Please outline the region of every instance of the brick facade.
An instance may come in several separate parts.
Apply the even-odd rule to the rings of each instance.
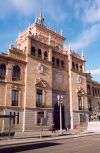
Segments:
[[[12,121],[12,125],[14,125],[16,131],[29,131],[40,130],[40,124],[42,121],[44,129],[49,129],[54,122],[56,128],[59,129],[59,108],[57,96],[61,94],[63,98],[62,111],[62,120],[63,128],[69,127],[73,129],[74,128],[86,125],[89,119],[89,115],[91,110],[89,108],[89,98],[91,102],[91,106],[92,110],[99,105],[100,101],[100,84],[92,80],[90,74],[85,72],[85,60],[83,55],[78,55],[69,48],[68,50],[64,49],[63,43],[65,39],[61,34],[57,33],[45,26],[42,20],[37,21],[30,26],[26,31],[20,34],[17,39],[17,46],[15,49],[13,45],[9,45],[9,51],[7,54],[1,53],[0,56],[0,115],[15,115],[15,117]],[[7,125],[8,123],[7,119],[0,118],[0,131],[4,131],[8,129]],[[87,86],[89,86],[91,92],[87,91]],[[93,96],[93,86],[95,94]]]

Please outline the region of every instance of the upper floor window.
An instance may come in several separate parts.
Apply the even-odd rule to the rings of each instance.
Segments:
[[[42,54],[41,49],[38,49],[38,57],[41,58],[42,56]]]
[[[78,108],[79,110],[83,110],[83,106],[82,97],[80,96],[78,96]]]
[[[95,96],[97,97],[98,96],[97,92],[97,88],[95,88]]]
[[[6,66],[3,64],[1,64],[0,67],[0,78],[4,79],[5,78],[6,70]]]
[[[35,47],[32,46],[31,49],[31,55],[35,56]]]
[[[61,63],[61,67],[64,68],[64,61],[62,59]]]
[[[78,70],[78,62],[76,65],[76,70]]]
[[[41,107],[42,105],[43,94],[42,90],[38,89],[37,88],[36,97],[36,107]]]
[[[76,63],[72,62],[72,69],[75,69],[75,64]]]
[[[44,59],[47,60],[48,59],[48,55],[46,51],[44,53]]]
[[[91,94],[91,90],[90,85],[87,85],[87,94]]]
[[[19,93],[19,91],[17,90],[12,90],[12,106],[18,106]]]
[[[92,111],[92,104],[91,99],[88,99],[88,110],[91,111]]]
[[[19,66],[14,66],[13,68],[12,79],[15,80],[19,80],[20,78],[20,72],[21,74],[20,70],[21,71]]]
[[[95,91],[93,86],[92,88],[92,93],[94,97],[95,95]]]
[[[100,97],[100,89],[98,87],[98,97]]]
[[[56,60],[56,66],[59,66],[60,64],[60,62],[58,58]]]
[[[82,72],[82,65],[80,65],[80,72]]]
[[[55,65],[55,59],[56,58],[52,57],[52,64]]]

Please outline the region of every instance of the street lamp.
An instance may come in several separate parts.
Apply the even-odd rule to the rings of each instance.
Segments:
[[[60,134],[62,134],[62,111],[61,107],[63,103],[63,96],[62,95],[58,95],[57,97],[58,101],[58,106],[60,106]]]

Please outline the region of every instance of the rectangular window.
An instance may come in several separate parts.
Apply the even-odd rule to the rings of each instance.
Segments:
[[[15,121],[16,113],[14,112],[13,124],[15,124]]]
[[[12,90],[12,106],[18,106],[18,102],[19,92],[18,90]]]
[[[36,99],[36,107],[41,107],[42,105],[43,94],[42,90],[38,89],[37,88]]]
[[[19,124],[19,111],[17,114],[17,124]]]
[[[80,123],[82,123],[86,122],[86,119],[85,114],[80,114]]]
[[[44,111],[39,111],[41,112],[37,112],[37,124],[38,124],[42,123],[44,116]]]

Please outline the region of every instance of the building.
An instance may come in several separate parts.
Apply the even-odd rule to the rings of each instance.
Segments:
[[[51,126],[53,122],[56,129],[59,129],[60,123],[58,99],[57,98],[60,94],[60,102],[62,102],[61,108],[62,112],[62,127],[65,128],[69,127],[73,129],[74,128],[86,127],[89,117],[90,112],[98,106],[98,109],[100,109],[100,84],[92,80],[91,75],[85,72],[85,61],[83,53],[79,55],[69,49],[64,49],[64,41],[65,39],[63,35],[56,32],[45,25],[43,17],[41,13],[40,16],[36,18],[36,21],[23,32],[19,34],[16,43],[16,48],[12,45],[9,46],[9,50],[7,54],[3,53],[0,54],[0,115],[13,115],[15,116],[12,121],[12,123],[15,127],[16,131],[34,131],[40,129],[40,123],[43,123],[44,129],[48,130]],[[0,131],[2,132],[8,130],[8,120],[6,119],[0,118]]]

